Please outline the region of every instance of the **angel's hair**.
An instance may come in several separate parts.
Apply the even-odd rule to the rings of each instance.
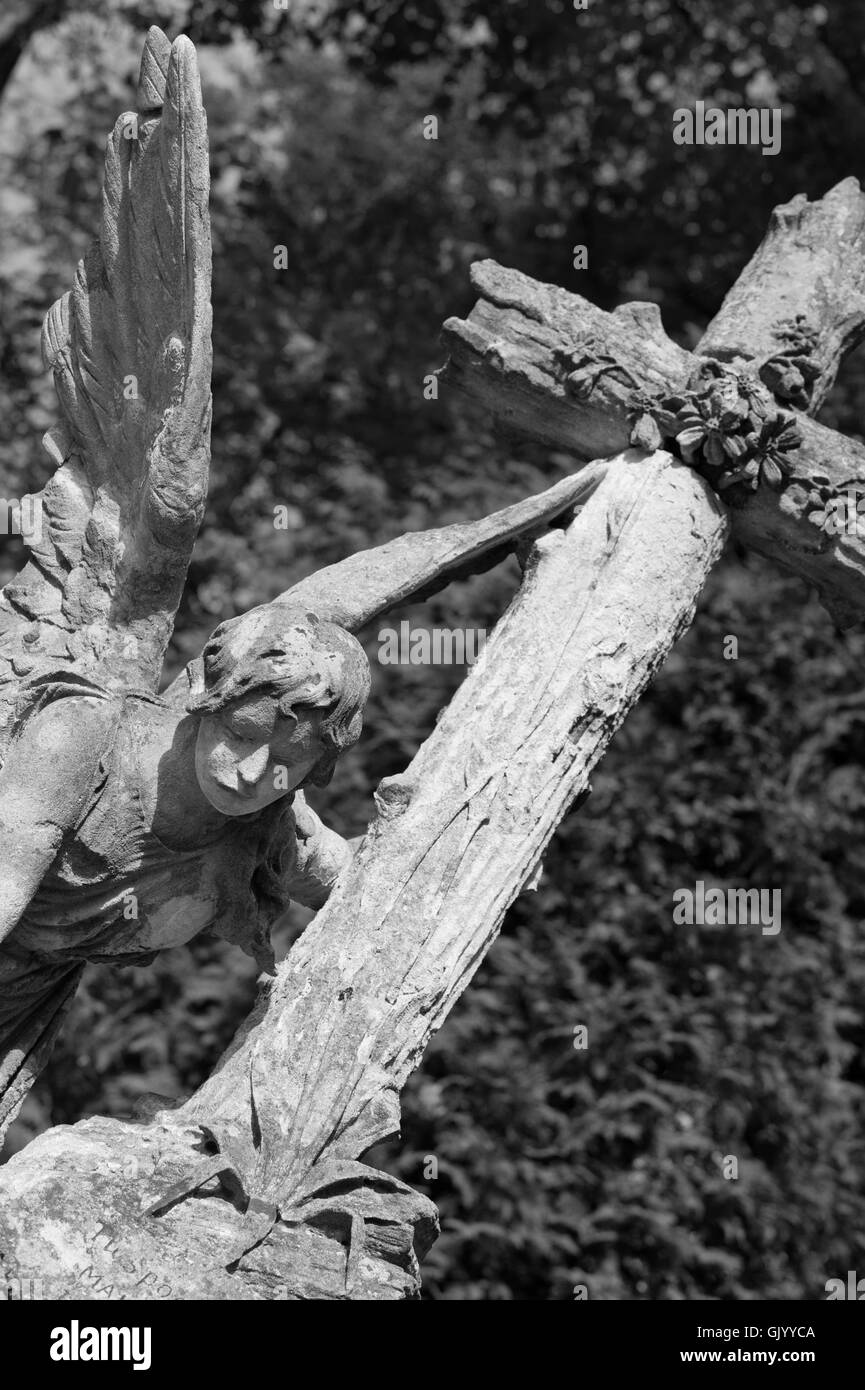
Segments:
[[[303,783],[324,787],[331,779],[339,753],[356,742],[361,733],[363,708],[370,689],[370,672],[366,654],[357,639],[346,630],[301,609],[269,603],[218,626],[202,652],[203,691],[191,699],[186,708],[197,713],[217,713],[235,701],[255,693],[271,693],[284,717],[295,717],[299,708],[323,709],[320,733],[325,751]]]

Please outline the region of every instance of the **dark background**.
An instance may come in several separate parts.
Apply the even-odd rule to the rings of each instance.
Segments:
[[[692,346],[763,234],[771,208],[801,191],[813,198],[861,168],[865,137],[865,5],[727,0],[590,0],[586,13],[564,0],[301,2],[280,13],[266,0],[4,1],[0,32],[0,443],[4,495],[19,495],[48,476],[39,438],[58,413],[37,352],[41,316],[64,289],[97,223],[102,145],[117,113],[131,105],[140,44],[151,21],[198,43],[211,136],[215,359],[212,487],[167,674],[195,654],[216,622],[274,595],[316,567],[405,530],[475,517],[545,486],[572,469],[569,457],[498,440],[483,417],[449,392],[426,402],[422,378],[441,364],[440,322],[470,310],[469,263],[487,255],[610,307],[632,298],[658,301],[671,336]],[[555,835],[539,891],[519,898],[496,944],[404,1092],[404,1142],[377,1158],[439,1203],[444,1233],[426,1263],[427,1296],[454,1299],[568,1299],[579,1282],[599,1299],[817,1299],[827,1279],[865,1270],[863,995],[865,965],[863,633],[839,633],[805,587],[734,551],[713,574],[695,622],[597,770],[591,801]],[[97,1112],[127,1115],[143,1091],[179,1097],[202,1080],[255,997],[255,967],[236,950],[201,940],[143,970],[91,970],[50,1068],[28,1102],[7,1154],[44,1126]],[[351,836],[365,830],[377,781],[407,764],[462,672],[377,665],[371,632],[374,684],[363,738],[316,804],[330,824]],[[701,878],[711,885],[782,888],[782,933],[673,927],[672,892]],[[774,159],[748,147],[676,147],[672,110],[694,103],[782,108],[782,150]],[[517,579],[507,566],[404,613],[416,624],[492,627]],[[851,358],[821,418],[861,439],[865,363]],[[282,951],[310,915],[296,908],[277,933]],[[291,507],[292,530],[273,529],[275,505]],[[439,140],[422,139],[425,115],[439,116]],[[589,269],[571,267],[576,243],[588,245]],[[273,269],[274,245],[288,246],[289,270]],[[7,542],[0,583],[21,559]],[[725,635],[738,636],[738,661],[723,659]],[[738,1158],[739,1179],[724,1180],[724,1155]],[[577,1024],[589,1027],[588,1050],[572,1047]]]

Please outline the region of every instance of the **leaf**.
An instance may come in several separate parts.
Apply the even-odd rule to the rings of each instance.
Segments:
[[[630,443],[649,452],[653,452],[660,448],[662,441],[661,432],[657,423],[651,414],[643,413],[637,420],[631,432]]]

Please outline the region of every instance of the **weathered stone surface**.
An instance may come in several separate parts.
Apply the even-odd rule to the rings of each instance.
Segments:
[[[153,28],[143,50],[136,111],[120,118],[108,142],[100,234],[78,271],[75,287],[48,314],[43,339],[66,421],[47,440],[59,468],[43,492],[44,531],[22,573],[0,593],[0,980],[0,1142],[52,1047],[85,961],[142,962],[206,929],[239,944],[270,969],[269,926],[293,898],[318,909],[350,856],[349,847],[306,807],[300,787],[327,782],[338,753],[356,741],[370,681],[366,657],[349,632],[406,597],[434,591],[455,576],[486,568],[576,504],[592,488],[592,475],[567,480],[490,518],[403,537],[312,576],[271,603],[220,626],[204,652],[161,699],[155,689],[206,493],[210,418],[210,253],[206,124],[192,45]]]
[[[701,359],[713,358],[736,370],[753,372],[774,392],[780,407],[793,415],[802,443],[791,457],[792,477],[778,492],[762,487],[732,511],[733,536],[814,585],[835,621],[845,627],[865,617],[865,531],[832,533],[819,525],[828,498],[843,496],[851,485],[865,493],[865,448],[809,420],[828,394],[843,355],[862,339],[865,325],[865,198],[855,179],[846,179],[815,204],[800,196],[775,210],[765,239],[706,332],[694,357],[667,339],[655,304],[627,304],[608,315],[580,297],[486,261],[473,266],[472,279],[481,297],[467,320],[449,319],[442,330],[450,356],[441,379],[474,396],[511,429],[589,460],[624,449],[633,438],[636,422],[663,398],[684,394]]]
[[[602,460],[578,475],[565,478],[544,492],[514,504],[478,521],[455,524],[422,532],[406,533],[377,547],[358,552],[303,579],[270,603],[255,611],[276,615],[287,610],[309,610],[355,634],[382,614],[408,600],[420,600],[434,594],[453,581],[488,570],[578,506],[589,495],[606,468]],[[201,659],[192,662],[165,691],[165,699],[173,705],[183,704],[200,679]]]
[[[241,1242],[247,1221],[237,1205],[214,1193],[215,1184],[184,1207],[184,1222],[144,1217],[142,1207],[172,1173],[187,1165],[197,1135],[153,1125],[146,1127],[95,1118],[72,1127],[58,1127],[37,1138],[3,1169],[0,1205],[0,1296],[19,1279],[40,1279],[45,1298],[64,1300],[211,1300],[356,1299],[390,1301],[410,1297],[417,1289],[416,1261],[402,1249],[403,1228],[397,1219],[374,1221],[362,1248],[350,1251],[350,1230],[280,1223],[266,1243],[245,1258],[240,1272],[228,1273],[225,1257]],[[434,1210],[421,1198],[409,1193],[402,1206],[417,1208],[425,1222],[423,1252],[436,1231]]]
[[[58,468],[40,495],[43,531],[24,570],[0,592],[0,755],[20,679],[66,666],[111,688],[135,687],[155,691],[205,501],[209,462],[211,343],[208,137],[194,49],[186,37],[172,44],[154,27],[143,50],[140,110],[121,114],[107,143],[100,233],[78,268],[74,288],[55,303],[44,320],[43,357],[53,375],[64,419],[43,441]]]
[[[764,240],[730,291],[700,342],[697,353],[733,363],[774,363],[768,382],[782,400],[815,414],[831,389],[843,357],[865,337],[865,197],[856,178],[847,178],[814,203],[801,194],[773,210]]]
[[[483,297],[468,322],[445,325],[453,353],[445,377],[482,397],[505,425],[595,460],[575,477],[482,521],[401,538],[311,576],[273,602],[222,626],[164,700],[152,695],[205,495],[209,417],[209,339],[206,135],[191,46],[151,31],[142,63],[135,152],[109,141],[102,231],[73,292],[48,315],[46,342],[67,424],[48,441],[59,470],[46,490],[47,534],[28,568],[0,598],[0,708],[16,714],[1,738],[0,1011],[42,986],[47,930],[60,949],[92,919],[82,876],[49,882],[57,850],[104,854],[109,899],[130,888],[146,910],[101,943],[104,954],[158,949],[208,926],[259,950],[275,882],[320,909],[209,1080],[186,1103],[135,1124],[98,1118],[43,1134],[0,1171],[0,1281],[40,1277],[52,1298],[406,1299],[418,1294],[420,1262],[439,1228],[428,1199],[361,1161],[372,1145],[399,1131],[399,1089],[494,940],[508,905],[535,874],[558,820],[587,793],[589,775],[624,717],[692,617],[698,594],[732,527],[816,585],[846,619],[863,605],[860,542],[828,537],[808,519],[828,493],[865,477],[857,449],[806,419],[827,392],[841,355],[861,334],[863,201],[851,180],[816,204],[779,209],[764,245],[692,357],[668,341],[654,305],[625,305],[608,316],[576,297],[484,262],[473,274]],[[357,738],[366,684],[354,630],[393,606],[488,565],[534,536],[521,588],[477,663],[408,769],[378,787],[375,818],[356,856],[312,816],[297,788],[327,775],[339,750]],[[693,468],[644,442],[660,431],[671,395],[686,397],[674,447],[718,469],[735,428],[710,425],[699,414],[698,369],[706,364],[724,401],[751,372],[774,392],[768,425],[787,433],[781,402],[794,409],[795,468],[760,457],[761,470],[784,486],[759,488],[729,511]],[[69,982],[59,977],[0,1052],[0,1091],[14,1108],[55,1028]],[[109,843],[77,844],[78,825],[97,784],[107,826],[143,806],[141,854],[121,866]],[[158,893],[141,876],[149,834],[167,851]],[[344,726],[321,735],[337,692]],[[130,373],[145,390],[127,398],[119,387]],[[255,773],[235,740],[256,742]],[[279,787],[263,780],[266,768],[290,773]],[[69,757],[72,706],[78,754]],[[36,952],[20,979],[22,948]]]
[[[102,1285],[134,1297],[144,1270],[158,1267],[174,1298],[238,1297],[251,1297],[404,1298],[416,1287],[416,1264],[436,1229],[430,1204],[356,1161],[373,1144],[399,1129],[399,1089],[490,946],[510,902],[531,876],[560,817],[586,789],[588,776],[619,724],[692,616],[696,598],[728,532],[725,512],[700,477],[662,452],[649,457],[631,451],[610,463],[572,524],[539,540],[527,564],[523,586],[466,681],[405,773],[382,784],[376,798],[378,814],[358,854],[209,1081],[182,1107],[138,1128],[100,1119],[41,1137],[0,1170],[0,1245],[15,1252],[13,1274],[50,1279],[60,1263],[66,1291],[93,1263],[97,1224],[111,1235],[96,1264]],[[204,1131],[214,1136],[243,1183],[243,1199],[215,1182],[193,1194]],[[163,1215],[143,1216],[142,1210],[173,1188],[173,1201]],[[42,1212],[49,1192],[62,1193],[46,1235]],[[250,1245],[229,1276],[216,1266]],[[236,1206],[251,1197],[258,1208],[242,1218]]]
[[[631,430],[629,418],[635,390],[661,395],[685,386],[693,366],[692,357],[666,337],[657,304],[627,304],[608,314],[581,297],[485,260],[472,266],[470,280],[481,296],[467,320],[447,319],[441,332],[450,358],[440,374],[443,382],[475,397],[507,428],[590,461],[628,448]]]

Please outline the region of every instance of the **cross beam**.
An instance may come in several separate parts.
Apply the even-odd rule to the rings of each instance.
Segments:
[[[683,394],[709,359],[758,376],[781,409],[792,413],[801,441],[790,457],[792,470],[778,490],[761,483],[749,496],[733,489],[732,536],[814,586],[838,626],[849,626],[865,617],[865,526],[838,531],[832,499],[843,500],[850,489],[865,492],[865,446],[810,419],[824,402],[843,358],[865,335],[865,198],[856,179],[847,178],[814,203],[799,195],[773,212],[765,239],[729,293],[693,355],[675,344],[664,331],[656,303],[625,303],[609,314],[576,295],[485,260],[472,267],[472,280],[481,297],[467,319],[447,319],[442,333],[450,354],[441,379],[477,399],[508,430],[589,460],[618,453],[633,441],[636,420],[664,397]]]

